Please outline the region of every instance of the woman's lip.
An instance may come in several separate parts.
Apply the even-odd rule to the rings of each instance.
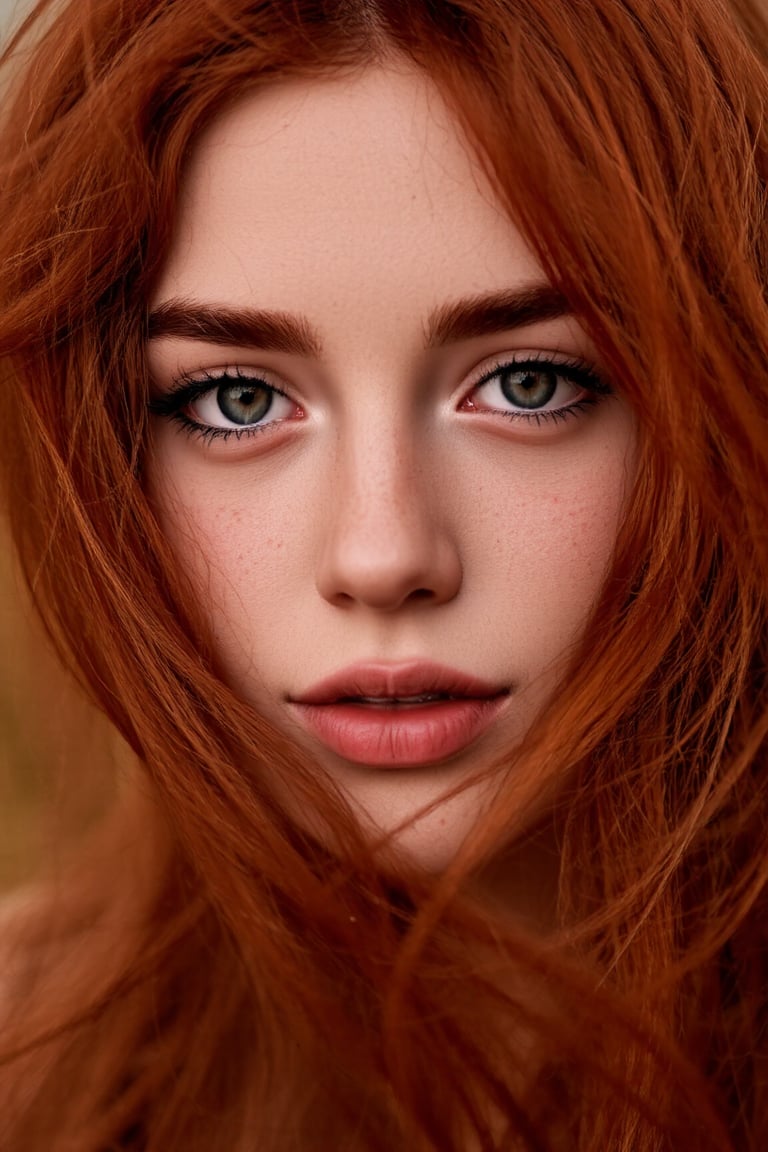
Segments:
[[[429,661],[415,660],[398,663],[376,662],[362,662],[337,671],[299,695],[290,697],[291,702],[303,705],[327,705],[349,700],[356,697],[403,698],[425,695],[436,695],[487,699],[509,692],[506,686],[491,683],[461,671]]]
[[[427,661],[413,661],[396,664],[375,662],[356,664],[331,675],[290,701],[297,718],[314,736],[340,757],[361,765],[381,767],[423,766],[443,760],[467,748],[491,724],[510,692],[507,687],[495,685],[461,671]],[[438,695],[444,698],[424,703],[398,704],[394,701],[426,695]],[[370,698],[393,701],[391,705],[370,703]]]
[[[502,694],[491,697],[468,697],[448,699],[426,704],[389,707],[341,702],[322,704],[293,703],[293,709],[304,726],[327,747],[341,757],[357,764],[378,767],[416,767],[439,762],[465,749],[490,725],[507,698]]]

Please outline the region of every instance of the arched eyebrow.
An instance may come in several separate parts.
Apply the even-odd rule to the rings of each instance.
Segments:
[[[168,337],[196,340],[217,345],[256,347],[266,351],[278,351],[296,355],[320,356],[320,341],[307,319],[280,312],[212,305],[181,299],[171,299],[159,305],[148,316],[147,333],[150,340]]]
[[[150,312],[147,329],[149,340],[172,337],[196,340],[217,345],[256,347],[262,350],[314,357],[321,355],[321,338],[305,317],[282,312],[206,304],[184,299],[169,299]],[[425,347],[432,349],[482,336],[516,329],[571,314],[571,310],[564,296],[547,282],[508,291],[478,295],[442,305],[431,314],[425,327]]]
[[[441,306],[432,313],[426,327],[425,343],[429,349],[486,335],[491,335],[570,315],[571,309],[565,297],[549,283],[545,282],[505,292],[478,295]]]

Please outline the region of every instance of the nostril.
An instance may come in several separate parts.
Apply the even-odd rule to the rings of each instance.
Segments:
[[[383,611],[392,611],[408,605],[427,607],[448,601],[456,595],[461,583],[461,565],[455,541],[451,535],[432,524],[410,522],[393,531],[373,530],[370,524],[363,531],[358,520],[347,514],[338,514],[328,526],[317,562],[316,583],[321,595],[329,602],[341,607],[348,607],[354,602]]]

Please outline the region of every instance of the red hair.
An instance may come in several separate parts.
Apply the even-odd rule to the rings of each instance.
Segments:
[[[0,1098],[3,1147],[13,1152],[186,1152],[329,1149],[502,1149],[757,1151],[768,1146],[766,828],[768,824],[768,369],[766,362],[768,30],[747,0],[297,0],[71,0],[60,8],[42,0],[14,47],[38,36],[11,83],[0,136],[0,374],[6,390],[0,459],[16,543],[40,611],[60,652],[135,751],[145,770],[145,825],[122,806],[104,838],[58,896],[58,912],[22,923]],[[429,73],[448,99],[506,207],[594,341],[612,382],[636,411],[640,429],[640,469],[603,592],[556,701],[500,766],[498,797],[440,881],[431,881],[365,842],[342,798],[220,679],[205,623],[143,494],[147,384],[143,348],[147,298],[168,246],[185,158],[199,128],[240,93],[289,75],[318,76],[374,61],[399,52]],[[562,856],[557,930],[543,938],[476,894],[471,877],[508,848],[519,816],[521,781],[568,781],[557,816]],[[324,848],[292,823],[262,779],[277,769],[324,828]]]

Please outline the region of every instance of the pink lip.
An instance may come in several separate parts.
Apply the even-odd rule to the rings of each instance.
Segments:
[[[321,681],[291,702],[299,719],[323,743],[338,755],[355,763],[381,767],[419,766],[437,762],[457,753],[473,742],[491,723],[509,694],[509,688],[488,683],[459,671],[423,660],[399,664],[363,663],[349,667]],[[356,697],[400,698],[436,694],[452,698],[428,703],[386,706],[353,702]]]

